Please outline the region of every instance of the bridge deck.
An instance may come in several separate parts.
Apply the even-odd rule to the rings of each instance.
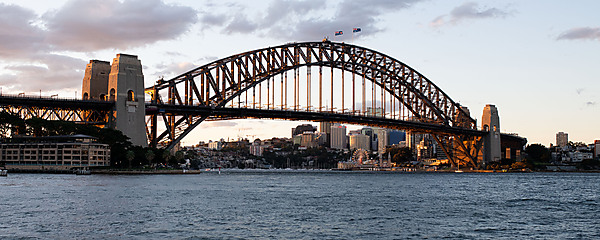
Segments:
[[[161,113],[177,115],[185,114],[195,116],[201,116],[210,115],[212,120],[228,119],[257,118],[297,120],[316,121],[325,121],[351,124],[375,126],[394,129],[411,130],[426,133],[433,132],[449,134],[455,134],[477,136],[482,136],[488,133],[479,130],[456,127],[450,127],[438,124],[408,121],[378,117],[358,115],[343,114],[324,112],[293,111],[289,110],[263,109],[239,108],[220,108],[204,106],[195,106],[175,105],[146,103],[147,111],[146,115],[155,113],[157,111]]]

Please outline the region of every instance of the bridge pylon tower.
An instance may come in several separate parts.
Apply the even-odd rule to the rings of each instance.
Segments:
[[[130,138],[132,144],[144,147],[148,145],[146,133],[145,116],[144,75],[143,77],[141,61],[135,55],[121,54],[117,54],[112,63],[108,83],[108,101],[115,101],[115,110],[114,115],[115,119],[113,127],[121,131]]]

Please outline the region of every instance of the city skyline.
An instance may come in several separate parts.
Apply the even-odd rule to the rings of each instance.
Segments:
[[[40,1],[4,1],[0,5],[0,22],[3,26],[0,37],[0,83],[3,93],[56,94],[65,97],[79,97],[85,64],[91,59],[110,61],[117,52],[137,55],[142,62],[146,86],[151,86],[161,75],[167,79],[212,61],[245,51],[297,41],[318,41],[327,36],[333,41],[345,41],[385,53],[407,64],[426,76],[457,102],[468,107],[472,117],[481,122],[481,114],[486,103],[498,106],[502,132],[515,132],[528,139],[530,143],[552,144],[558,131],[569,133],[570,140],[590,143],[600,137],[600,132],[594,129],[594,120],[600,117],[598,109],[600,70],[595,65],[600,61],[600,28],[595,11],[600,4],[593,1],[582,1],[577,5],[554,1],[503,2],[491,1],[420,1],[416,0],[394,1],[274,1],[249,4],[241,1],[218,2],[214,1],[191,2],[181,1],[116,1],[75,0],[46,2]],[[183,141],[186,146],[202,141],[253,136],[261,138],[286,137],[292,127],[304,122],[277,120],[236,120],[203,123]],[[353,27],[360,27],[362,32],[352,35]],[[342,35],[334,36],[336,31],[343,31]],[[349,125],[349,130],[361,128]]]

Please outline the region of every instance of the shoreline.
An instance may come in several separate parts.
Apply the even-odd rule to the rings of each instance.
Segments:
[[[446,170],[428,171],[424,170],[408,171],[388,171],[366,170],[349,170],[327,169],[241,169],[231,168],[229,169],[221,169],[221,172],[217,169],[187,170],[133,170],[105,169],[91,170],[91,174],[114,175],[192,175],[206,173],[220,173],[218,172],[242,173],[246,172],[251,173],[261,172],[282,173],[288,172],[292,173],[307,172],[367,172],[406,173],[550,173],[554,172],[567,173],[600,173],[600,170],[587,170],[565,171],[558,171],[544,170],[540,171],[526,170],[512,170],[507,171],[497,170],[462,170],[462,172],[455,172],[455,170]],[[8,173],[51,174],[76,174],[72,171],[68,171],[29,170],[9,170]]]

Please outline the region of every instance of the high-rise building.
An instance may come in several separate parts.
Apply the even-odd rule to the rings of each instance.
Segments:
[[[568,145],[568,133],[560,132],[559,131],[556,135],[556,145],[560,147],[564,147]]]
[[[595,159],[600,158],[600,140],[595,140],[594,145],[594,157]]]
[[[331,148],[336,149],[347,149],[346,134],[346,127],[338,124],[334,124],[336,125],[331,126],[331,138],[330,136],[331,142]]]
[[[323,144],[327,147],[331,146],[330,145],[331,127],[333,124],[330,122],[320,122],[319,131],[326,134],[324,137],[325,143]]]
[[[384,154],[387,146],[389,146],[389,129],[381,128],[376,128],[375,131],[376,135],[377,133],[378,146],[377,150],[379,154]]]
[[[497,161],[501,160],[501,146],[500,127],[500,123],[498,111],[496,107],[491,104],[489,104],[484,107],[482,118],[482,130],[490,133],[485,137],[484,150],[484,164],[493,161]]]
[[[349,136],[349,143],[350,149],[359,149],[370,150],[370,137],[366,135],[360,134],[356,134],[358,135],[353,135]]]

